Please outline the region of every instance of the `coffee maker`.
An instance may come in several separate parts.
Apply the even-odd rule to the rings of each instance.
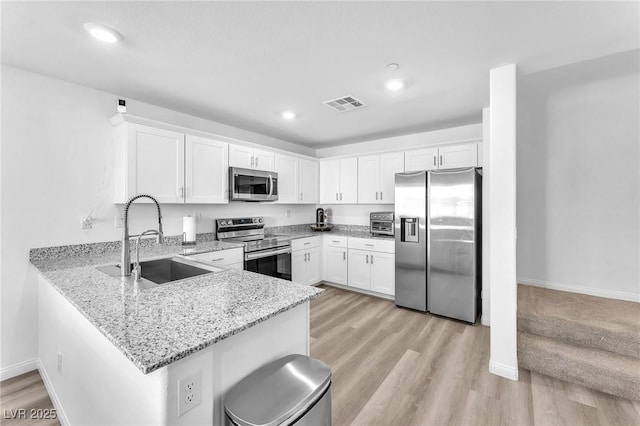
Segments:
[[[324,209],[322,208],[317,208],[316,211],[316,226],[319,228],[325,227],[327,224],[327,216]]]

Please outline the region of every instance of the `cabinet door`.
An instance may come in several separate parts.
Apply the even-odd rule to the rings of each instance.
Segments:
[[[321,251],[320,247],[316,247],[307,250],[306,278],[306,284],[311,285],[315,284],[321,281],[321,268],[322,264],[321,259]]]
[[[369,290],[370,288],[370,280],[371,270],[369,260],[369,252],[360,250],[348,250],[348,286]]]
[[[187,203],[228,203],[228,144],[187,134],[185,148],[185,195]]]
[[[306,284],[306,259],[307,251],[305,250],[298,251],[292,252],[291,260],[292,266],[292,281],[301,284]]]
[[[376,252],[370,252],[371,276],[371,290],[389,295],[395,295],[395,254]]]
[[[323,261],[325,271],[324,276],[324,280],[338,284],[347,285],[347,249],[345,248],[327,246],[325,250],[325,257]]]
[[[358,157],[357,162],[357,183],[358,181],[357,190],[357,202],[360,204],[374,204],[379,203],[380,193],[380,155],[371,155],[373,156]]]
[[[358,164],[357,157],[342,159],[340,161],[340,203],[351,204],[356,204],[358,195]]]
[[[184,134],[137,124],[130,124],[129,129],[127,149],[128,156],[127,167],[127,198],[139,194],[148,194],[153,196],[161,203],[184,203]]]
[[[304,159],[298,159],[298,182],[299,202],[305,204],[318,204],[318,179],[319,169],[318,162]]]
[[[446,169],[466,167],[477,167],[477,144],[473,143],[474,144],[468,144],[449,146],[439,148],[439,169]]]
[[[230,167],[253,168],[253,155],[253,149],[248,147],[237,145],[229,144],[229,158],[228,162]]]
[[[273,152],[255,149],[253,153],[254,157],[254,168],[256,169],[268,171],[275,171],[275,156]]]
[[[412,150],[404,152],[405,164],[405,172],[429,170],[433,170],[438,168],[437,158],[438,156],[438,148],[424,148],[422,149]]]
[[[398,153],[384,154],[380,155],[380,203],[385,204],[394,204],[395,200],[395,174],[398,173],[404,172],[404,161],[405,163],[404,153],[400,152]]]
[[[320,161],[320,203],[325,204],[335,204],[339,203],[340,181],[340,160]]]
[[[277,203],[289,204],[298,203],[298,160],[297,158],[285,155],[277,154],[275,157],[275,170],[278,174],[278,199]]]

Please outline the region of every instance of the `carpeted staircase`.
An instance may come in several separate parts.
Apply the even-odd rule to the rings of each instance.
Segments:
[[[531,286],[518,285],[518,359],[520,367],[621,397],[640,401],[640,304],[636,303],[540,288]]]

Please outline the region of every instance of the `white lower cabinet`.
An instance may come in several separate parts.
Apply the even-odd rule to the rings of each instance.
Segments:
[[[218,266],[227,269],[232,269],[243,270],[244,262],[244,249],[240,247],[231,249],[209,252],[186,256],[179,256],[181,257],[214,266]]]
[[[394,244],[393,240],[376,240],[370,239],[349,238],[348,263],[348,286],[361,289],[368,290],[392,296],[395,294],[395,263]]]
[[[369,290],[371,289],[371,268],[369,262],[369,252],[361,250],[348,249],[348,254],[349,262],[348,269],[348,286]]]
[[[323,252],[323,280],[342,285],[347,285],[348,275],[348,260],[347,237],[341,236],[324,235]]]
[[[307,238],[297,239],[292,241],[292,281],[306,285],[312,285],[321,281],[321,268],[322,264],[320,244],[320,237],[309,237]]]

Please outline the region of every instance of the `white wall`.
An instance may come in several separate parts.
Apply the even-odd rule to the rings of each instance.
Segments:
[[[119,240],[122,231],[114,227],[114,216],[119,213],[113,203],[113,160],[112,127],[109,120],[114,114],[118,96],[2,65],[2,153],[1,176],[2,181],[1,206],[1,328],[0,373],[6,375],[9,368],[27,362],[23,367],[28,370],[37,355],[37,289],[35,275],[28,265],[29,248],[78,243]],[[197,232],[213,231],[213,218],[255,214],[255,204],[233,203],[227,205],[163,206],[163,222],[166,235],[182,234],[182,216],[200,212],[203,217]],[[207,131],[221,130],[218,134],[231,137],[248,136],[254,142],[274,145],[274,140],[218,124],[139,102],[128,101],[128,113]],[[266,218],[267,226],[314,222],[315,206],[273,205],[262,203],[259,210]],[[132,233],[142,231],[155,222],[155,212],[151,205],[133,205],[131,212]],[[93,210],[97,221],[89,231],[80,229],[80,218]],[[281,140],[280,147],[288,147],[287,143]],[[291,217],[285,217],[288,209]]]
[[[519,282],[609,297],[640,301],[640,92],[639,51],[635,50],[526,76],[519,81],[518,109],[518,151],[517,158],[518,202],[517,206],[518,248],[517,266]]]
[[[516,67],[512,64],[490,70],[490,112],[489,124],[490,132],[488,148],[484,148],[489,167],[483,172],[487,179],[489,196],[487,202],[490,213],[488,231],[489,260],[491,325],[490,334],[490,357],[489,370],[493,373],[514,380],[518,380],[516,316],[517,311],[516,250]]]
[[[481,141],[482,137],[482,124],[480,123],[432,131],[399,136],[334,147],[324,148],[316,150],[316,157],[323,158],[339,156],[351,156],[374,152],[395,151],[419,147],[424,146],[471,141]]]

